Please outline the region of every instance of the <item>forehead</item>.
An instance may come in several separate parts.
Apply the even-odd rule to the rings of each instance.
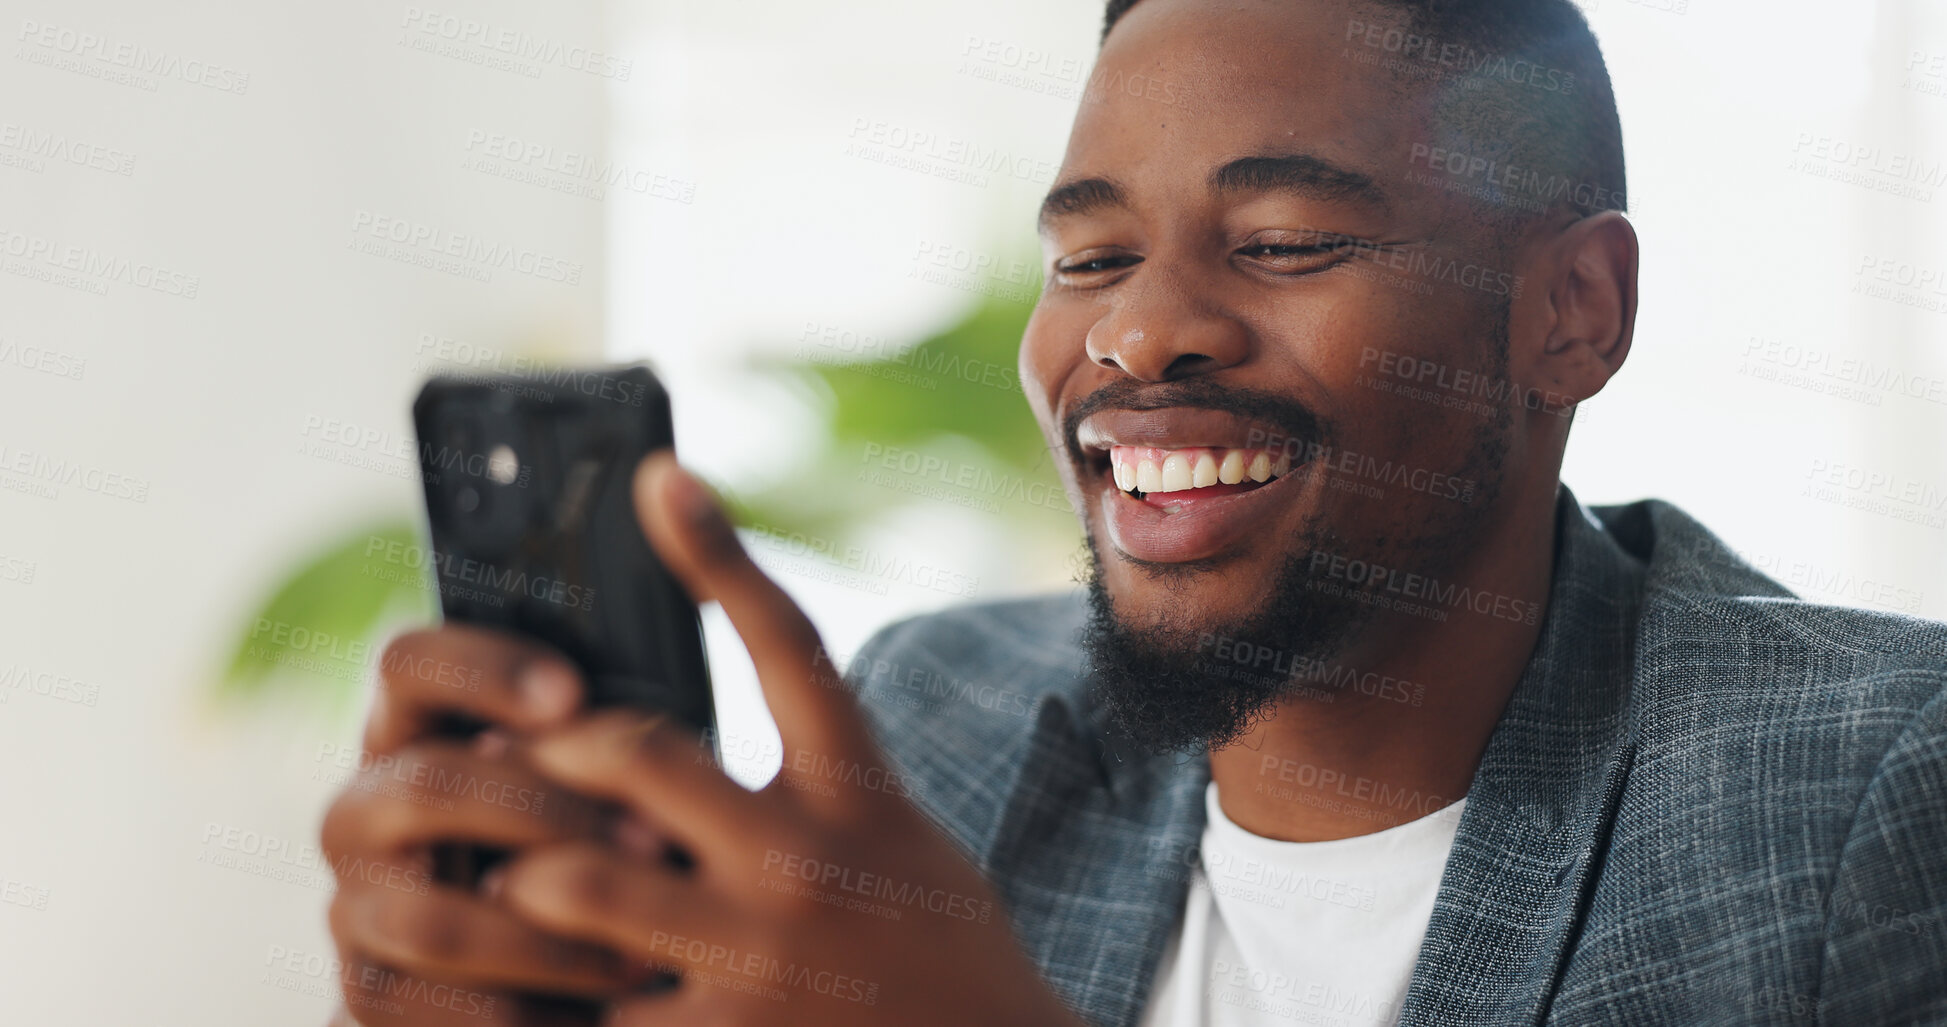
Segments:
[[[1367,25],[1403,25],[1401,14],[1360,0],[1141,0],[1113,29],[1100,55],[1089,98],[1080,107],[1064,160],[1063,179],[1105,175],[1133,183],[1153,173],[1198,177],[1228,158],[1255,153],[1308,152],[1380,178],[1413,133],[1413,95],[1384,64],[1390,53],[1365,44]]]

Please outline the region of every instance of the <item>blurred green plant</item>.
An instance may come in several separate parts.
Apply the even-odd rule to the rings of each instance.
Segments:
[[[242,630],[225,671],[218,679],[216,699],[228,702],[254,698],[285,678],[302,678],[311,695],[339,713],[350,709],[368,673],[370,643],[387,624],[404,619],[428,619],[436,613],[429,567],[412,568],[372,555],[421,544],[418,523],[397,517],[375,520],[328,542],[301,559],[274,588]]]
[[[725,499],[739,523],[772,532],[802,532],[842,540],[854,535],[875,517],[918,498],[897,489],[856,487],[870,446],[976,456],[990,470],[1058,491],[1060,487],[1037,426],[1025,407],[1015,368],[1018,344],[1033,306],[988,297],[943,330],[895,353],[868,360],[846,360],[840,348],[807,345],[792,359],[759,361],[752,370],[787,381],[817,413],[824,428],[817,455],[781,479]],[[374,644],[379,632],[403,618],[429,619],[437,612],[427,568],[412,571],[371,556],[385,544],[423,545],[417,520],[390,516],[348,533],[307,554],[278,582],[242,631],[216,692],[228,703],[260,696],[288,676],[324,690],[334,708],[348,709],[370,671],[350,674],[315,651],[321,638],[343,647]],[[1061,545],[1076,534],[1075,521],[1064,512],[1018,503],[1000,504],[1011,531]]]
[[[742,524],[760,524],[773,531],[798,531],[830,537],[853,533],[874,516],[914,500],[896,489],[856,487],[860,474],[871,462],[866,454],[898,451],[971,457],[993,472],[1059,488],[1043,439],[1021,393],[1016,366],[1018,345],[1033,307],[1029,304],[989,298],[942,331],[879,359],[850,360],[840,346],[807,342],[792,359],[758,360],[754,370],[789,381],[822,417],[819,453],[786,478],[728,499]],[[1015,529],[1026,529],[1046,519],[1004,503],[1003,516],[1013,515]],[[1073,525],[1062,513],[1052,520],[1056,528]]]

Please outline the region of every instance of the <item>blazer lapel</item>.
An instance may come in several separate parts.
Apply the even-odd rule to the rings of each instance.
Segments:
[[[1210,774],[1205,755],[1137,757],[1097,721],[1078,726],[1071,708],[1057,700],[1044,702],[1008,811],[999,825],[987,863],[1007,903],[1018,936],[1055,990],[1096,1025],[1135,1025],[1147,999],[1155,966],[1182,913],[1205,820],[1204,793]]]
[[[1642,567],[1621,549],[1564,487],[1558,509],[1557,558],[1551,597],[1535,653],[1488,744],[1468,796],[1422,949],[1401,1011],[1401,1025],[1531,1025],[1543,1020],[1593,886],[1635,751],[1635,734],[1626,703],[1642,589]]]
[[[1626,700],[1643,573],[1564,487],[1558,509],[1557,558],[1552,592],[1536,651],[1491,738],[1472,786],[1399,1021],[1407,1025],[1534,1024],[1543,1018],[1587,900],[1636,748]],[[1042,700],[982,862],[1008,906],[1017,935],[1057,992],[1098,1025],[1135,1025],[1150,993],[1155,965],[1182,912],[1204,823],[1207,755],[1140,757],[1103,723],[1098,710],[1079,716],[1067,700],[1053,694]]]

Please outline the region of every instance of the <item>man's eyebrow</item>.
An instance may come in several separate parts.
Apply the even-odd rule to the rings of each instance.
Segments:
[[[1383,207],[1387,205],[1387,196],[1370,176],[1340,166],[1311,154],[1278,154],[1243,157],[1230,161],[1213,171],[1209,178],[1210,187],[1216,192],[1287,191],[1323,200],[1364,202]]]
[[[1287,191],[1322,200],[1363,202],[1382,207],[1388,206],[1388,196],[1371,177],[1310,154],[1253,155],[1232,160],[1214,170],[1209,177],[1210,188],[1216,192]],[[1123,190],[1111,179],[1097,176],[1063,184],[1051,190],[1041,205],[1037,225],[1044,232],[1056,221],[1109,208],[1124,208],[1129,205]]]
[[[1127,201],[1121,189],[1112,180],[1101,177],[1093,177],[1063,184],[1051,190],[1042,203],[1037,224],[1043,232],[1056,220],[1085,214],[1106,208],[1127,206]]]

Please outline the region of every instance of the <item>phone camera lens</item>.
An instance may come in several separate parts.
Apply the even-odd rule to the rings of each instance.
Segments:
[[[517,480],[520,469],[520,462],[514,450],[508,445],[502,444],[495,447],[489,454],[487,464],[487,478],[500,485],[509,485]]]
[[[474,512],[480,507],[481,497],[478,491],[470,486],[463,486],[457,490],[454,499],[455,509],[464,514],[470,514]]]

